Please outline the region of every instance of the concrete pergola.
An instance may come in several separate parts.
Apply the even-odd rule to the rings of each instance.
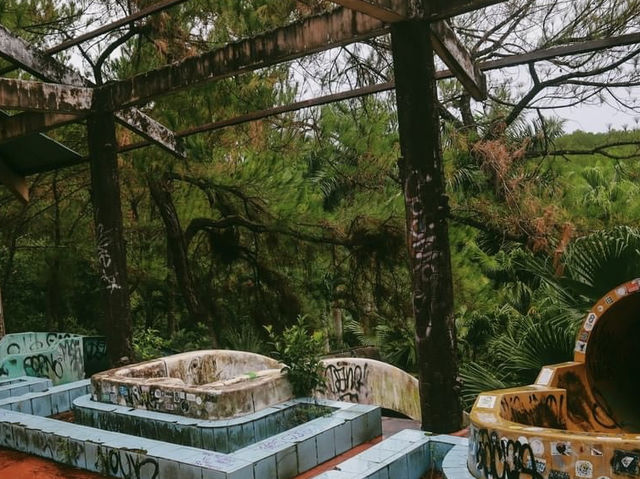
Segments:
[[[28,201],[25,175],[88,160],[90,167],[98,259],[101,270],[106,320],[118,333],[121,340],[129,340],[129,302],[117,162],[117,154],[152,144],[181,159],[187,156],[181,144],[181,137],[302,108],[393,89],[396,93],[402,156],[400,166],[405,195],[407,234],[418,347],[423,426],[435,431],[450,431],[459,420],[456,375],[457,370],[453,320],[452,284],[447,226],[448,207],[444,184],[436,85],[437,78],[456,77],[475,100],[486,99],[486,85],[482,70],[534,62],[542,59],[597,50],[639,42],[638,34],[543,50],[477,66],[446,20],[450,17],[489,6],[504,0],[333,0],[339,7],[256,36],[219,47],[205,53],[129,78],[97,86],[71,68],[52,58],[53,54],[186,0],[169,0],[155,5],[43,52],[0,25],[0,56],[42,81],[0,78],[0,107],[24,112],[0,119],[0,147],[66,124],[87,120],[90,158],[68,157],[58,163],[50,161],[21,170],[21,162],[0,157],[0,180],[23,201]],[[164,95],[389,33],[392,41],[395,81],[252,113],[234,119],[198,126],[177,134],[136,108]],[[118,146],[114,129],[116,122],[144,138],[144,142]],[[447,65],[449,71],[435,71],[434,53]],[[118,353],[118,334],[109,344],[110,352]],[[445,411],[445,415],[431,416],[431,410]]]

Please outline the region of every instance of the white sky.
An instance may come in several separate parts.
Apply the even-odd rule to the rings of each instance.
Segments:
[[[607,105],[583,105],[577,107],[569,108],[558,111],[556,115],[567,120],[565,125],[565,129],[568,133],[576,130],[580,130],[592,132],[606,132],[610,127],[614,129],[623,129],[626,125],[631,129],[638,128],[635,122],[637,117],[630,114],[622,112]]]

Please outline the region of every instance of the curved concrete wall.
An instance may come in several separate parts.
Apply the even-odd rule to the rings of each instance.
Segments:
[[[258,411],[274,404],[293,398],[291,386],[285,374],[281,372],[282,364],[268,357],[248,352],[223,350],[205,350],[184,353],[111,370],[91,376],[92,400],[141,409],[146,409],[198,418],[218,419],[234,417]]]
[[[468,461],[469,470],[478,479],[517,478],[523,475],[535,479],[609,479],[640,476],[640,415],[638,404],[640,367],[637,358],[640,341],[640,279],[623,284],[608,293],[589,311],[576,338],[574,361],[542,368],[534,385],[483,393],[477,399],[471,413],[471,430]]]
[[[419,397],[418,380],[404,371],[387,363],[370,359],[360,358],[334,358],[321,361],[325,370],[326,386],[326,392],[317,395],[328,399],[371,405],[375,405],[401,413],[415,420],[421,421],[421,414]]]

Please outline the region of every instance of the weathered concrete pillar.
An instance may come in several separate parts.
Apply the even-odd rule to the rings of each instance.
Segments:
[[[460,428],[461,410],[458,393],[455,325],[453,311],[453,293],[447,221],[448,207],[445,191],[438,111],[436,105],[437,93],[433,50],[428,22],[411,21],[394,24],[391,30],[402,158],[399,163],[404,190],[407,227],[407,242],[412,279],[413,306],[415,315],[422,425],[423,429],[439,433],[451,432]]]
[[[114,363],[123,357],[132,358],[132,332],[126,264],[126,256],[117,163],[117,146],[115,132],[115,121],[112,113],[100,112],[89,117],[87,123],[90,156],[91,184],[98,263],[101,279],[105,325],[104,329],[110,358]]]

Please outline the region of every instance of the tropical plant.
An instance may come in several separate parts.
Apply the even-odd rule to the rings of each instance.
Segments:
[[[640,269],[640,228],[621,226],[615,228],[596,232],[578,239],[569,245],[562,259],[561,275],[552,257],[521,251],[512,267],[520,278],[524,278],[533,295],[529,310],[523,311],[508,304],[490,313],[477,313],[461,320],[463,354],[472,359],[462,364],[463,398],[469,406],[480,391],[531,383],[543,366],[571,360],[577,328],[585,313],[599,298],[618,285],[638,276]],[[506,286],[513,285],[517,280],[507,279]]]
[[[312,331],[307,322],[307,317],[302,315],[297,318],[296,324],[286,328],[279,334],[275,333],[271,325],[265,327],[269,336],[274,356],[285,364],[283,371],[286,372],[296,397],[310,396],[316,390],[323,390],[325,382],[323,369],[320,363],[320,356],[323,352],[324,340],[322,333]]]

